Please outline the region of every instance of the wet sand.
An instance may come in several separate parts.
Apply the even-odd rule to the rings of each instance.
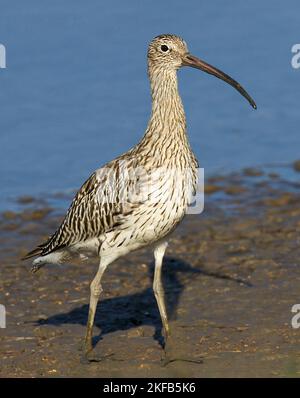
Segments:
[[[0,221],[1,267],[0,302],[7,308],[7,329],[0,329],[0,377],[150,377],[300,377],[300,329],[293,329],[291,325],[293,304],[300,303],[300,183],[287,182],[277,174],[255,169],[247,169],[242,172],[223,177],[212,178],[207,181],[205,211],[202,215],[188,216],[172,236],[163,267],[164,284],[172,334],[166,346],[167,362],[161,362],[163,356],[160,318],[151,287],[153,271],[152,253],[148,250],[139,251],[117,261],[108,268],[103,279],[104,292],[97,311],[94,334],[95,355],[103,360],[86,364],[81,362],[80,344],[84,335],[88,309],[89,285],[97,268],[97,261],[43,267],[37,274],[30,274],[30,262],[20,262],[20,257],[53,232],[61,219],[61,212],[43,201],[28,197],[20,198],[20,212],[2,212]]]

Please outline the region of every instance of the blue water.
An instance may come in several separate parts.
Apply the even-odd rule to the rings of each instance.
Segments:
[[[299,18],[300,6],[299,0],[274,1],[201,0],[154,0],[150,1],[132,0],[88,1],[70,0],[32,1],[0,0],[0,43],[5,45],[7,53],[7,69],[0,69],[0,175],[1,195],[0,208],[9,208],[16,197],[27,194],[46,195],[79,187],[93,170],[135,144],[142,136],[148,120],[150,109],[149,85],[146,73],[146,47],[151,38],[162,33],[174,33],[182,36],[188,43],[190,52],[229,73],[245,87],[257,102],[258,110],[254,111],[242,97],[228,85],[197,70],[186,68],[179,72],[180,88],[186,110],[190,139],[194,150],[207,174],[238,170],[243,167],[276,162],[289,162],[300,157],[300,70],[291,67],[291,45],[300,42]]]

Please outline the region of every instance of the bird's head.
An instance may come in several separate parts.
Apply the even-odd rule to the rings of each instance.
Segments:
[[[189,53],[187,45],[183,39],[178,36],[169,34],[163,34],[154,38],[149,45],[148,52],[148,63],[149,69],[152,73],[163,70],[168,71],[175,71],[184,66],[188,66],[199,69],[220,79],[231,85],[233,87],[242,95],[247,99],[251,106],[255,109],[257,108],[255,102],[241,85],[231,77],[220,70],[193,55]]]
[[[187,46],[184,40],[178,36],[169,34],[166,34],[155,37],[150,44],[148,50],[148,63],[155,68],[167,69],[172,70],[176,70],[183,66],[182,61],[185,56],[188,52]]]

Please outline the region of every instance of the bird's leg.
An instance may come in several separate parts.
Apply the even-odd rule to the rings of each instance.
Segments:
[[[164,332],[165,343],[170,334],[170,332],[165,305],[164,298],[164,291],[161,276],[161,272],[164,254],[167,247],[168,243],[164,241],[159,243],[155,248],[154,252],[155,262],[155,268],[154,275],[153,288],[155,296],[159,310],[163,326]]]
[[[93,331],[93,327],[96,310],[99,298],[102,291],[101,279],[106,268],[108,263],[101,259],[100,262],[99,268],[90,286],[90,300],[88,320],[87,324],[86,335],[84,345],[85,354],[88,354],[93,348],[92,343]]]

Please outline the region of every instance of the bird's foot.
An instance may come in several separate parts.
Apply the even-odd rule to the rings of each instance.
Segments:
[[[100,355],[96,353],[93,351],[88,351],[90,352],[85,352],[82,354],[80,362],[83,364],[88,364],[102,362],[107,359],[112,357],[115,354],[113,353],[104,355]]]
[[[171,363],[179,361],[183,362],[187,362],[197,364],[202,364],[204,360],[200,359],[194,359],[186,357],[176,356],[172,357],[174,356],[165,355],[164,359],[163,357],[161,363],[162,367],[165,367]]]
[[[84,356],[83,363],[95,363],[102,362],[107,359],[111,358],[114,354],[114,353],[109,354],[105,355],[100,355],[93,352]]]
[[[82,341],[81,339],[78,346],[78,350],[81,352],[85,353],[85,355],[86,355],[93,350],[92,340],[90,339],[84,338]]]
[[[84,340],[80,342],[79,347],[79,351],[82,353],[81,356],[80,362],[83,364],[89,364],[95,362],[101,362],[106,359],[109,358],[114,355],[113,353],[105,355],[100,355],[94,352],[94,351],[91,339],[89,339],[85,338]]]
[[[203,363],[202,359],[198,359],[190,358],[184,355],[181,355],[181,353],[178,349],[178,345],[174,344],[174,340],[172,343],[172,339],[169,338],[165,339],[165,344],[163,350],[163,354],[161,360],[161,364],[163,368],[171,363],[179,361],[193,363],[197,364],[201,364]]]
[[[164,367],[168,366],[171,363],[179,361],[183,362],[187,362],[197,364],[202,364],[203,362],[203,360],[199,358],[200,359],[188,358],[190,357],[181,356],[180,353],[172,352],[171,352],[164,350],[164,354],[161,359],[161,366]]]
[[[89,364],[92,362],[100,362],[102,359],[99,357],[96,358],[95,354],[93,351],[93,347],[91,342],[85,339],[80,345],[80,350],[82,353],[80,362],[83,364]]]

